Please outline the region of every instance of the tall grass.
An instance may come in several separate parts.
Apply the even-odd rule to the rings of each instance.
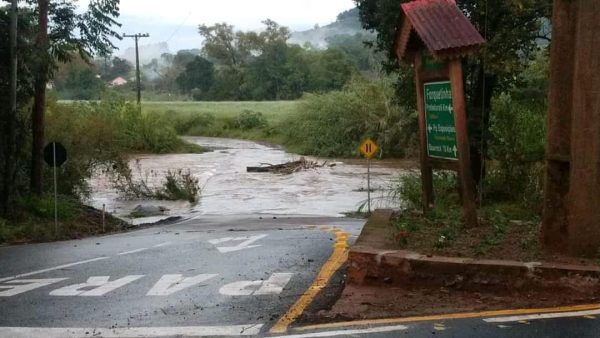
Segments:
[[[281,125],[281,131],[285,145],[300,153],[324,156],[337,156],[352,157],[357,155],[357,149],[362,140],[368,137],[373,138],[380,146],[381,151],[380,156],[403,156],[412,155],[415,148],[416,135],[414,131],[417,119],[416,113],[409,111],[395,104],[395,93],[390,83],[386,80],[370,81],[357,78],[350,82],[343,90],[320,94],[312,94],[305,97],[300,103],[297,111],[286,118]]]

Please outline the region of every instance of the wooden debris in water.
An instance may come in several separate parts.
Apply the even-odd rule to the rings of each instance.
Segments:
[[[321,164],[315,161],[306,160],[303,156],[300,160],[275,165],[266,163],[262,163],[260,167],[247,167],[247,172],[258,173],[270,173],[283,174],[288,175],[299,171],[323,167],[327,165],[327,161]],[[329,165],[330,167],[335,166],[335,164]]]

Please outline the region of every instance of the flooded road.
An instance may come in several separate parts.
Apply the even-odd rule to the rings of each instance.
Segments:
[[[139,166],[142,171],[133,170],[136,175],[146,176],[150,184],[159,184],[167,170],[189,169],[193,175],[199,179],[202,187],[202,195],[199,203],[193,205],[186,202],[127,200],[121,199],[106,177],[98,176],[91,180],[93,191],[90,204],[98,209],[105,205],[107,210],[125,219],[137,205],[164,206],[171,210],[168,215],[190,217],[204,215],[263,215],[340,216],[344,213],[356,211],[367,199],[367,176],[366,161],[339,161],[309,157],[306,159],[336,165],[300,171],[290,175],[283,175],[268,173],[246,173],[246,166],[258,166],[263,163],[276,164],[297,160],[302,156],[288,153],[278,147],[249,141],[215,138],[191,137],[186,140],[213,150],[202,154],[141,155],[131,162],[133,168]],[[389,196],[389,185],[403,170],[394,162],[380,162],[374,161],[371,172],[373,205],[377,207],[395,207]]]

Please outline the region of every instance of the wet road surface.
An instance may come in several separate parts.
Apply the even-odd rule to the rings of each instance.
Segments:
[[[594,337],[600,336],[599,310],[572,314],[567,318],[536,318],[534,314],[524,318],[418,319],[396,323],[370,323],[308,328],[291,325],[285,333],[269,333],[283,315],[290,312],[314,284],[318,275],[330,263],[340,232],[350,244],[360,232],[364,220],[324,217],[207,217],[120,234],[74,241],[5,247],[0,247],[0,337],[153,337],[210,336],[371,337]]]

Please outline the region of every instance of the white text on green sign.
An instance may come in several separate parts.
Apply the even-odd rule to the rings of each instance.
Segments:
[[[456,160],[458,157],[456,137],[455,120],[453,106],[451,85],[448,80],[443,82],[437,82],[427,83],[424,85],[425,107],[428,156],[430,157]]]

